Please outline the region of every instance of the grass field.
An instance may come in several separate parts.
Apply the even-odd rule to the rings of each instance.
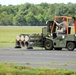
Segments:
[[[76,75],[76,71],[69,70],[65,69],[67,70],[59,69],[54,69],[40,68],[34,68],[22,66],[15,66],[14,64],[10,63],[11,64],[7,63],[9,64],[5,63],[1,63],[0,66],[0,75]]]
[[[15,39],[16,35],[21,34],[27,34],[40,33],[42,32],[42,27],[27,27],[21,26],[23,27],[19,26],[21,27],[12,27],[6,26],[8,27],[2,26],[4,27],[0,27],[0,49],[2,47],[6,47],[15,46]],[[73,33],[74,29],[72,27],[72,32],[70,33]]]
[[[16,35],[21,34],[26,34],[39,33],[41,32],[41,27],[0,27],[0,47],[5,47],[14,46],[15,44],[15,39]]]

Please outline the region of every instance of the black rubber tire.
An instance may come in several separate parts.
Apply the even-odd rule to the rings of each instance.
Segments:
[[[63,49],[61,48],[53,48],[56,50],[61,51]]]
[[[69,51],[73,51],[75,48],[75,44],[72,42],[68,42],[67,44],[67,48]]]
[[[44,44],[45,50],[53,50],[53,44],[52,40],[46,40]]]

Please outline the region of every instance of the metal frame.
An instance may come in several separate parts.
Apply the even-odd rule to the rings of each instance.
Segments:
[[[54,20],[56,20],[58,18],[66,18],[66,27],[67,31],[66,33],[68,36],[68,26],[69,22],[68,22],[71,18],[72,20],[72,17],[64,16],[55,16]],[[54,28],[55,23],[54,22],[51,30],[51,32],[52,32]],[[76,21],[74,21],[75,31],[76,34]]]

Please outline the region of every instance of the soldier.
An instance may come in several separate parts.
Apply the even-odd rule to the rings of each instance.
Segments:
[[[57,32],[60,33],[66,33],[66,18],[63,18],[62,21],[64,22],[58,23],[54,20],[54,24],[55,22],[56,24],[59,28],[63,28],[64,29]]]

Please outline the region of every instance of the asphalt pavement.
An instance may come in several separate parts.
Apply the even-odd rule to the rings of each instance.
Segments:
[[[65,50],[59,51],[57,51],[53,50],[53,51],[41,49],[27,49],[21,48],[23,49],[8,48],[4,48],[0,49],[0,62],[13,63],[17,64],[15,65],[25,66],[29,66],[35,68],[54,68],[67,69],[76,70],[76,50],[72,51]]]

